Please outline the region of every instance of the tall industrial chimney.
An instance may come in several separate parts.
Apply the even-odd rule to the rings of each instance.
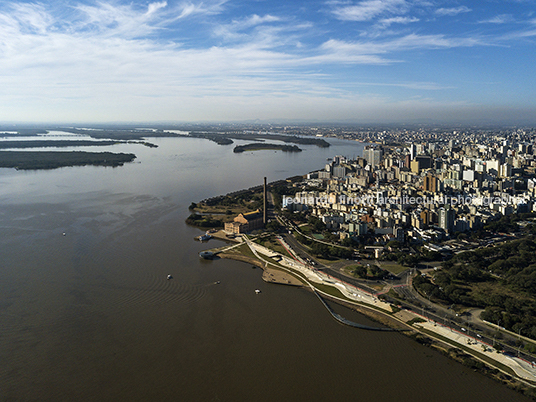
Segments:
[[[264,177],[263,196],[263,222],[265,226],[267,222],[267,179],[268,178]]]

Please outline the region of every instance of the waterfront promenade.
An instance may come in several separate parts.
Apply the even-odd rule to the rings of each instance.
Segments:
[[[234,239],[239,243],[218,249],[220,252],[224,252],[227,258],[237,258],[227,252],[246,243],[257,261],[257,265],[263,268],[263,279],[267,282],[296,285],[303,283],[312,289],[335,319],[343,323],[357,328],[361,327],[333,312],[323,299],[321,295],[340,302],[373,309],[377,313],[383,314],[407,327],[423,333],[443,343],[456,347],[460,347],[477,359],[494,366],[508,375],[514,375],[521,381],[530,386],[536,386],[536,364],[498,351],[490,345],[465,333],[460,332],[456,329],[441,324],[410,310],[404,310],[394,313],[391,304],[378,299],[376,295],[332,277],[316,269],[302,260],[282,238],[277,238],[292,258],[278,253],[251,240],[249,236],[245,235],[239,239]],[[327,293],[323,290],[327,286],[336,291]],[[424,322],[415,322],[416,319],[424,320]],[[337,290],[341,296],[336,296]]]

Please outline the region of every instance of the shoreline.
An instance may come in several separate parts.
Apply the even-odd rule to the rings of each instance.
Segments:
[[[283,271],[268,267],[264,265],[258,260],[254,258],[240,254],[220,253],[216,255],[224,259],[229,259],[237,261],[244,262],[253,265],[263,270],[262,279],[267,283],[278,284],[290,286],[300,287],[304,287],[303,283],[299,281],[295,278],[289,275],[284,273]]]
[[[289,275],[285,276],[284,271],[268,267],[256,258],[250,257],[242,254],[228,253],[218,253],[217,256],[223,259],[229,259],[250,264],[260,268],[263,270],[262,278],[265,282],[269,283],[300,287],[308,291],[313,292],[310,286]],[[418,330],[405,322],[401,319],[387,313],[381,312],[371,307],[364,305],[347,303],[330,295],[323,293],[323,297],[332,302],[357,312],[378,323],[394,329],[409,329],[417,334]],[[289,281],[287,277],[293,279]]]
[[[262,279],[268,283],[299,287],[311,292],[313,292],[311,288],[302,282],[295,278],[285,274],[282,270],[268,267],[264,265],[257,259],[242,254],[222,253],[218,253],[217,256],[223,259],[229,259],[250,264],[262,269]],[[402,329],[406,330],[410,329],[414,333],[418,332],[415,328],[409,325],[397,318],[364,305],[355,305],[341,301],[329,295],[323,294],[324,298],[339,305],[350,309],[357,312],[378,323],[386,326],[390,328],[399,330]]]
[[[295,281],[299,283],[292,286],[300,287],[311,292],[318,292],[329,301],[350,309],[382,325],[404,334],[420,344],[431,348],[445,356],[505,385],[531,398],[536,399],[536,394],[533,390],[536,386],[536,381],[525,378],[517,372],[509,361],[502,354],[496,355],[474,350],[466,345],[463,340],[453,339],[438,332],[436,328],[441,326],[432,321],[425,321],[423,325],[413,321],[419,315],[411,311],[402,310],[389,312],[377,307],[360,302],[347,301],[318,289],[313,290],[308,279],[299,280],[292,276]],[[266,261],[257,254],[257,257],[248,256],[241,253],[227,253],[222,250],[216,254],[220,257],[248,263],[263,270],[262,278],[265,282],[286,285],[291,285],[284,280],[270,274],[275,272],[282,273],[296,271],[288,268],[281,269],[268,267],[271,262]],[[298,272],[296,276],[301,277],[304,273]],[[234,245],[238,246],[241,242]]]

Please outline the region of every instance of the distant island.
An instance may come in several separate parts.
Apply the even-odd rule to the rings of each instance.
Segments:
[[[323,139],[318,137],[281,134],[264,131],[249,131],[253,127],[219,131],[218,127],[194,125],[169,129],[136,128],[132,126],[105,126],[90,128],[57,127],[30,128],[0,127],[0,135],[4,140],[0,141],[0,168],[31,169],[54,169],[59,167],[92,165],[97,166],[120,166],[135,159],[136,155],[132,154],[77,152],[1,151],[8,149],[38,148],[53,147],[109,146],[117,144],[138,144],[150,147],[158,146],[147,141],[146,137],[183,137],[207,139],[221,145],[228,145],[233,144],[235,140],[242,140],[255,141],[255,143],[236,146],[233,153],[241,153],[246,151],[267,150],[280,150],[284,152],[299,152],[303,151],[298,146],[290,144],[314,145],[323,148],[329,147],[330,143]],[[82,136],[90,138],[70,139],[68,135]],[[286,144],[264,143],[269,140],[282,142]],[[21,140],[20,137],[34,137]],[[41,136],[52,135],[46,139]]]
[[[53,129],[80,136],[85,136],[95,139],[51,139],[40,136],[50,134],[50,129],[19,129],[14,132],[0,132],[0,137],[10,138],[0,142],[0,149],[47,148],[95,146],[110,146],[118,144],[137,144],[153,148],[159,147],[155,144],[145,141],[144,137],[150,135],[154,137],[176,137],[176,134],[161,131],[147,130],[117,129],[97,130],[62,128]],[[14,168],[18,170],[28,170],[51,169],[70,166],[84,166],[88,165],[117,167],[134,160],[137,155],[130,153],[95,152],[69,151],[65,152],[59,151],[0,151],[0,168]],[[18,140],[19,137],[34,137],[35,139]]]
[[[246,139],[260,139],[273,140],[304,145],[315,145],[322,148],[326,148],[330,147],[330,143],[325,140],[321,138],[303,137],[293,136],[281,134],[262,134],[246,133],[236,136],[232,136],[232,138],[245,140]]]
[[[298,146],[294,145],[285,145],[265,143],[255,143],[251,144],[241,145],[235,147],[233,151],[235,153],[241,153],[246,151],[267,150],[280,150],[284,152],[301,152],[302,150]]]
[[[158,138],[167,137],[178,137],[178,134],[167,131],[161,130],[142,129],[120,128],[90,129],[81,129],[58,127],[53,130],[57,130],[74,134],[88,136],[97,139],[110,139],[126,141],[139,140],[143,140],[148,137]],[[51,129],[47,129],[48,132]]]
[[[34,140],[24,141],[14,140],[12,141],[0,141],[0,149],[29,148],[56,147],[70,147],[93,146],[109,146],[119,144],[130,143],[139,144],[153,148],[159,147],[157,145],[143,141],[135,141],[131,140],[127,141],[117,140],[44,140]]]
[[[222,134],[218,133],[191,133],[187,135],[185,134],[179,136],[184,137],[190,137],[206,139],[216,143],[219,145],[229,145],[234,143],[234,141],[228,137]]]
[[[319,147],[326,148],[330,146],[330,143],[321,138],[302,137],[279,134],[255,133],[220,132],[201,132],[193,131],[188,135],[181,135],[187,137],[202,138],[210,140],[220,145],[229,145],[233,143],[232,139],[239,140],[244,140],[257,141],[261,142],[265,140],[280,141],[282,142],[306,145],[315,145]]]
[[[113,167],[122,166],[124,163],[133,161],[137,156],[133,154],[104,152],[87,152],[75,151],[71,152],[51,151],[0,151],[0,168],[14,168],[18,170],[52,169],[70,166],[84,166],[88,165],[99,166],[109,166]]]

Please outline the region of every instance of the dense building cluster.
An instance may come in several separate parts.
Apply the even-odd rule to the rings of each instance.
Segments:
[[[536,161],[533,148],[534,130],[517,129],[506,131],[449,132],[448,136],[433,133],[400,131],[381,134],[372,144],[365,147],[362,156],[354,159],[337,156],[328,162],[323,169],[309,174],[305,183],[311,191],[299,191],[292,197],[284,198],[284,207],[294,211],[308,210],[322,220],[328,228],[338,232],[342,238],[371,233],[384,236],[385,240],[394,239],[402,241],[406,239],[423,242],[446,240],[457,234],[480,229],[488,222],[498,219],[502,216],[536,210],[534,199],[536,183]]]

